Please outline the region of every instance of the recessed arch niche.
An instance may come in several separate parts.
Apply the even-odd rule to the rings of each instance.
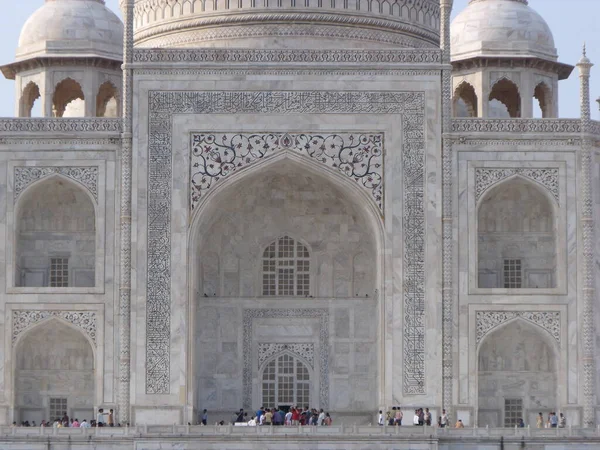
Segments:
[[[557,235],[556,204],[545,188],[530,180],[520,176],[513,176],[490,188],[479,201],[477,213],[477,242],[478,288],[500,288],[509,289],[528,288],[532,289],[555,288],[557,283],[556,271],[557,263]]]
[[[261,405],[261,367],[258,363],[258,347],[267,343],[313,344],[320,361],[338,336],[348,343],[359,338],[360,344],[348,347],[357,367],[354,377],[363,381],[365,389],[342,396],[327,394],[328,407],[334,410],[375,408],[376,389],[378,351],[376,344],[380,326],[377,312],[376,290],[380,289],[377,243],[381,235],[374,223],[381,220],[376,205],[351,179],[293,155],[283,153],[230,176],[228,180],[215,187],[198,207],[192,220],[189,250],[193,323],[191,340],[193,401],[195,408],[227,411],[240,406],[240,399],[250,399],[253,408]],[[275,241],[287,236],[307,249],[310,261],[310,291],[304,295],[262,295],[262,266],[265,249]],[[332,361],[326,376],[319,375],[319,395],[311,391],[316,405],[323,401],[323,392],[336,387],[323,384],[330,375],[344,372],[348,368],[340,361]],[[266,308],[250,321],[244,320],[246,311],[258,308]],[[332,328],[330,336],[324,336],[322,330]]]
[[[14,345],[14,357],[15,421],[35,421],[38,425],[43,420],[55,420],[57,414],[67,413],[71,417],[77,417],[80,421],[84,419],[89,420],[94,418],[95,381],[95,359],[94,350],[88,339],[78,330],[58,319],[53,318],[41,322],[25,332]]]
[[[62,288],[95,286],[96,256],[96,214],[95,205],[90,195],[83,186],[63,176],[53,175],[36,182],[21,193],[15,206],[15,269],[14,278],[16,287],[49,287]]]
[[[548,412],[558,411],[558,375],[559,345],[544,329],[518,318],[499,326],[484,337],[478,348],[477,359],[478,415],[478,427],[495,427],[514,426],[512,420],[522,418],[526,424],[535,427],[536,417],[541,411],[546,418]]]

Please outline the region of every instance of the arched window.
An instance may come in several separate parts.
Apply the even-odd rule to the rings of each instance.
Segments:
[[[264,368],[262,376],[262,403],[266,408],[300,405],[310,405],[310,373],[308,368],[303,362],[289,354],[285,353],[270,361]]]
[[[517,85],[511,81],[503,78],[494,85],[488,99],[490,103],[489,117],[505,118],[507,114],[511,118],[521,118],[521,99]],[[502,104],[506,108],[506,112],[504,112],[498,102]]]
[[[71,78],[67,78],[59,83],[56,87],[53,97],[54,117],[83,117],[85,114],[84,105],[85,107],[84,96],[81,85]]]
[[[118,89],[110,82],[105,82],[100,86],[96,101],[96,113],[97,117],[118,117]]]
[[[24,89],[21,97],[20,104],[20,117],[31,117],[33,108],[36,101],[40,96],[40,92],[39,88],[37,84],[33,82],[29,82]]]
[[[454,95],[454,117],[477,117],[477,104],[478,102],[475,90],[472,85],[466,82],[462,82],[456,89]]]
[[[306,246],[300,242],[295,240],[288,236],[283,236],[272,243],[264,250],[262,261],[263,285],[262,293],[266,296],[304,296],[309,295],[310,287],[310,257],[309,252]]]

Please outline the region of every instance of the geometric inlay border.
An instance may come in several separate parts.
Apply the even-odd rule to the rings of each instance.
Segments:
[[[85,167],[77,166],[38,166],[34,167],[30,166],[18,166],[14,168],[14,196],[13,201],[15,202],[20,194],[31,184],[41,179],[54,174],[59,174],[75,181],[85,187],[92,195],[95,200],[98,201],[98,166]]]
[[[315,318],[319,319],[319,364],[320,391],[319,393],[320,407],[326,409],[329,405],[329,310],[324,308],[300,309],[246,309],[243,313],[243,404],[244,408],[252,408],[252,345],[253,323],[254,319],[269,318]],[[303,353],[298,355],[304,357]]]
[[[97,319],[96,312],[92,311],[33,310],[13,310],[12,317],[12,343],[14,344],[20,335],[32,326],[40,322],[48,320],[54,317],[61,319],[73,325],[78,328],[89,337],[96,347]]]
[[[529,179],[546,188],[558,202],[560,194],[559,189],[559,168],[475,168],[475,190],[476,202],[480,199],[486,191],[496,184],[505,179],[514,175],[519,175]]]
[[[204,195],[218,182],[228,176],[276,153],[287,150],[305,156],[325,165],[356,181],[371,197],[379,209],[383,214],[383,190],[384,186],[383,153],[383,134],[374,132],[325,134],[319,133],[290,133],[265,132],[261,133],[192,133],[190,206],[192,211]]]
[[[561,313],[556,311],[548,312],[520,311],[477,311],[476,316],[476,339],[477,345],[491,331],[500,325],[514,319],[519,318],[536,325],[547,331],[557,342],[561,343]]]
[[[403,134],[401,154],[403,175],[403,239],[404,243],[403,300],[404,309],[403,330],[403,390],[405,394],[425,394],[424,356],[425,352],[425,299],[424,295],[425,275],[424,267],[425,247],[425,144],[424,135],[425,93],[393,91],[149,91],[148,183],[147,187],[148,203],[146,333],[146,391],[149,395],[170,393],[171,247],[171,220],[173,172],[172,163],[172,117],[178,114],[276,114],[281,115],[304,114],[396,114]]]

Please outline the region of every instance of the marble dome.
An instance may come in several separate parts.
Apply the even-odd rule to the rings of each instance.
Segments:
[[[46,0],[44,4],[31,15],[22,28],[16,53],[16,60],[20,61],[37,57],[98,57],[115,60],[122,61],[123,35],[123,25],[120,19],[109,9],[105,5],[103,0]]]
[[[292,48],[320,49],[325,48],[432,48],[439,48],[439,31],[440,11],[439,0],[222,0],[135,0],[134,15],[134,37],[136,46],[145,48],[168,47],[190,48],[201,47]]]
[[[471,0],[467,8],[458,15],[451,24],[451,31],[452,61],[458,61],[478,57],[523,57],[538,58],[551,61],[557,61],[558,57],[551,29],[542,17],[528,5],[527,0]]]

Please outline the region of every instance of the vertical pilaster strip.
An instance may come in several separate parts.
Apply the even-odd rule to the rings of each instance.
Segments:
[[[442,406],[448,414],[452,414],[453,392],[453,344],[454,310],[453,270],[454,262],[453,219],[453,161],[452,142],[449,135],[451,131],[452,103],[452,72],[450,62],[450,22],[453,0],[440,0],[441,17],[440,22],[440,42],[443,52],[442,89],[442,192],[443,199],[442,212],[442,238],[443,242],[442,267],[442,370],[443,383]]]
[[[577,65],[580,72],[580,95],[582,146],[580,152],[580,185],[581,207],[580,218],[582,230],[582,241],[583,253],[582,262],[583,300],[582,323],[583,389],[583,426],[588,427],[595,427],[595,363],[594,359],[595,353],[594,309],[595,293],[594,262],[595,234],[593,212],[592,171],[593,159],[591,142],[587,136],[591,121],[589,80],[591,69],[593,65],[586,55],[584,46],[583,56]]]
[[[120,216],[120,275],[119,298],[119,364],[118,419],[120,423],[125,424],[130,422],[130,331],[131,309],[131,228],[132,162],[132,128],[133,76],[131,65],[133,58],[133,12],[134,0],[121,0],[121,6],[124,20],[123,75],[122,109],[123,113],[123,124],[121,142],[120,189],[121,193]]]

